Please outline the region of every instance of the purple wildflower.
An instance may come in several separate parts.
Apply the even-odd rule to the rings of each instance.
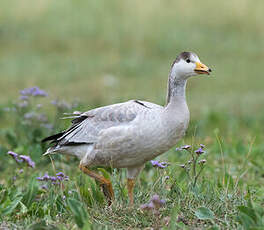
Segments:
[[[186,150],[187,150],[191,148],[193,146],[189,145],[185,145],[180,148]]]
[[[19,170],[19,174],[21,174],[25,171],[22,169],[21,169]]]
[[[39,181],[43,181],[43,177],[37,177],[35,178]]]
[[[50,102],[52,103],[50,104],[52,104],[58,108],[56,109],[63,110],[68,110],[72,108],[72,106],[66,102],[65,101],[54,100]]]
[[[152,196],[151,201],[156,205],[154,206],[158,205],[162,205],[161,206],[165,204],[165,200],[160,199],[159,195],[156,194]]]
[[[7,154],[11,156],[17,163],[19,163],[23,162],[23,159],[19,159],[19,154],[16,153],[11,151],[7,151],[9,152]]]
[[[27,101],[29,98],[29,97],[25,95],[22,95],[18,98],[23,101]]]
[[[200,155],[206,152],[201,148],[200,148],[196,150],[195,149],[195,153],[198,155]]]
[[[167,176],[164,176],[166,177],[163,179],[167,180],[171,177]]]
[[[60,184],[60,183],[56,181],[52,181],[53,186],[54,185],[56,185]]]
[[[182,149],[177,147],[176,149],[175,147],[175,151],[181,151]]]
[[[50,177],[46,172],[43,177],[42,177],[44,181],[46,181],[50,180]]]
[[[66,198],[66,196],[64,194],[62,197],[62,200],[65,200]]]
[[[33,112],[27,112],[29,113],[25,113],[24,116],[25,119],[31,119],[35,117],[35,113]]]
[[[46,172],[43,177],[37,177],[36,179],[39,181],[46,181],[50,180],[50,177]]]
[[[26,162],[29,167],[35,168],[35,162],[33,161],[32,160],[29,156],[24,155],[20,155],[19,158],[23,160],[25,162]]]
[[[205,147],[205,145],[204,144],[200,144],[200,146],[203,150]]]
[[[158,211],[161,207],[165,205],[166,201],[162,199],[160,199],[159,195],[155,194],[155,196],[154,194],[150,200],[150,202],[142,205],[139,207],[143,210],[147,210],[149,211],[151,210],[154,214],[158,214],[159,213]]]
[[[6,153],[15,159],[19,156],[18,154],[12,151],[8,151],[8,153]]]
[[[56,176],[65,177],[65,174],[62,172],[58,172],[56,175]]]
[[[165,162],[161,162],[153,160],[150,161],[153,167],[157,167],[162,169],[168,167],[169,163]]]
[[[147,203],[140,206],[141,209],[144,210],[151,210],[155,208],[154,204],[152,203],[154,202],[149,202],[151,203]]]
[[[56,182],[57,181],[57,177],[53,176],[51,176],[50,179],[51,181]]]
[[[28,102],[26,101],[22,101],[22,102],[17,104],[19,108],[24,108],[28,106]]]
[[[29,113],[25,113],[24,116],[25,119],[28,120],[38,121],[39,122],[46,123],[48,120],[45,114],[33,112],[27,112]]]
[[[61,181],[66,181],[70,178],[64,174],[65,173],[60,172],[55,175],[57,176],[49,176],[46,172],[43,177],[37,177],[36,179],[39,181],[51,181],[53,185],[54,184],[60,184]]]
[[[47,92],[46,92],[43,90],[39,89],[39,87],[35,86],[36,87],[26,88],[20,91],[20,94],[23,96],[35,96],[33,97],[39,96],[44,97],[48,96]]]

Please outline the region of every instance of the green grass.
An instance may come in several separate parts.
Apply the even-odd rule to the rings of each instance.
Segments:
[[[263,65],[264,30],[263,1],[232,0],[227,2],[205,0],[201,1],[161,1],[155,0],[150,2],[134,1],[73,0],[59,1],[37,1],[29,0],[24,2],[2,0],[0,12],[0,153],[0,212],[0,227],[23,229],[31,225],[31,229],[40,229],[47,225],[51,228],[66,229],[76,229],[84,223],[84,229],[140,229],[161,226],[165,229],[208,229],[218,225],[220,229],[263,229],[264,182],[263,171],[264,134],[263,125],[264,120]],[[78,160],[55,155],[53,164],[48,157],[40,157],[45,147],[38,142],[46,135],[66,127],[70,123],[61,121],[55,123],[55,128],[51,131],[42,127],[37,122],[30,125],[23,123],[24,110],[16,114],[3,110],[17,102],[19,90],[36,85],[49,92],[49,98],[37,100],[32,106],[37,112],[35,105],[42,102],[43,107],[40,111],[47,114],[49,122],[53,123],[62,111],[55,111],[48,102],[55,98],[64,99],[71,102],[77,100],[80,104],[76,109],[87,110],[95,107],[136,98],[164,104],[165,100],[167,79],[170,64],[178,53],[184,50],[196,51],[202,61],[214,70],[210,78],[202,77],[193,78],[188,83],[187,96],[191,117],[191,121],[186,137],[177,145],[205,143],[207,164],[194,190],[189,185],[189,181],[180,165],[185,163],[188,159],[187,153],[177,152],[173,149],[159,158],[168,161],[172,164],[165,170],[157,170],[148,163],[140,176],[135,189],[135,206],[131,208],[127,202],[125,171],[106,169],[114,184],[116,199],[112,206],[108,207],[99,186],[78,171]],[[47,171],[52,174],[61,170],[70,176],[70,180],[64,183],[64,187],[51,187],[48,192],[41,190],[35,178]],[[19,168],[6,153],[8,149],[31,156],[37,165],[36,169],[26,169],[15,181],[11,180]],[[147,202],[154,193],[167,200],[158,217],[140,210],[140,205]],[[214,218],[207,220],[199,220],[195,214],[199,207],[206,207],[214,213]],[[170,218],[169,227],[163,223]],[[169,176],[170,180],[164,180],[165,176]]]

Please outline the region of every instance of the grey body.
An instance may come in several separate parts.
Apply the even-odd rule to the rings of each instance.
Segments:
[[[166,108],[152,103],[140,101],[139,103],[134,101],[127,102],[104,107],[89,111],[80,116],[88,116],[81,123],[78,128],[71,133],[62,138],[58,143],[56,147],[51,147],[47,152],[59,152],[65,154],[74,155],[78,157],[83,165],[88,166],[100,165],[105,166],[110,166],[118,168],[127,168],[140,166],[146,162],[165,152],[177,143],[177,142],[184,134],[188,124],[189,118],[188,108],[184,102],[175,110],[171,111],[170,107]],[[73,142],[74,145],[68,144]]]
[[[149,102],[133,100],[124,103],[116,104],[94,109],[81,114],[74,119],[72,127],[62,133],[51,136],[45,140],[52,140],[55,145],[47,150],[46,154],[55,153],[59,153],[77,156],[80,160],[82,165],[88,166],[109,166],[117,168],[128,168],[128,178],[135,178],[146,162],[165,152],[175,145],[184,135],[188,126],[189,118],[189,111],[186,103],[185,92],[187,78],[194,75],[194,63],[200,62],[199,58],[195,54],[185,52],[178,56],[172,66],[169,76],[168,83],[167,104],[164,106],[157,105]],[[192,63],[187,64],[185,59],[191,59]]]

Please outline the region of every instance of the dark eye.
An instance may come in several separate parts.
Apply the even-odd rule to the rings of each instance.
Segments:
[[[189,63],[191,62],[190,59],[187,59],[186,62]]]

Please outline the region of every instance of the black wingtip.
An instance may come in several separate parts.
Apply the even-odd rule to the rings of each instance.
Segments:
[[[45,138],[41,140],[42,143],[45,142],[58,139],[58,138],[62,136],[65,132],[61,132],[61,133],[56,134]]]

